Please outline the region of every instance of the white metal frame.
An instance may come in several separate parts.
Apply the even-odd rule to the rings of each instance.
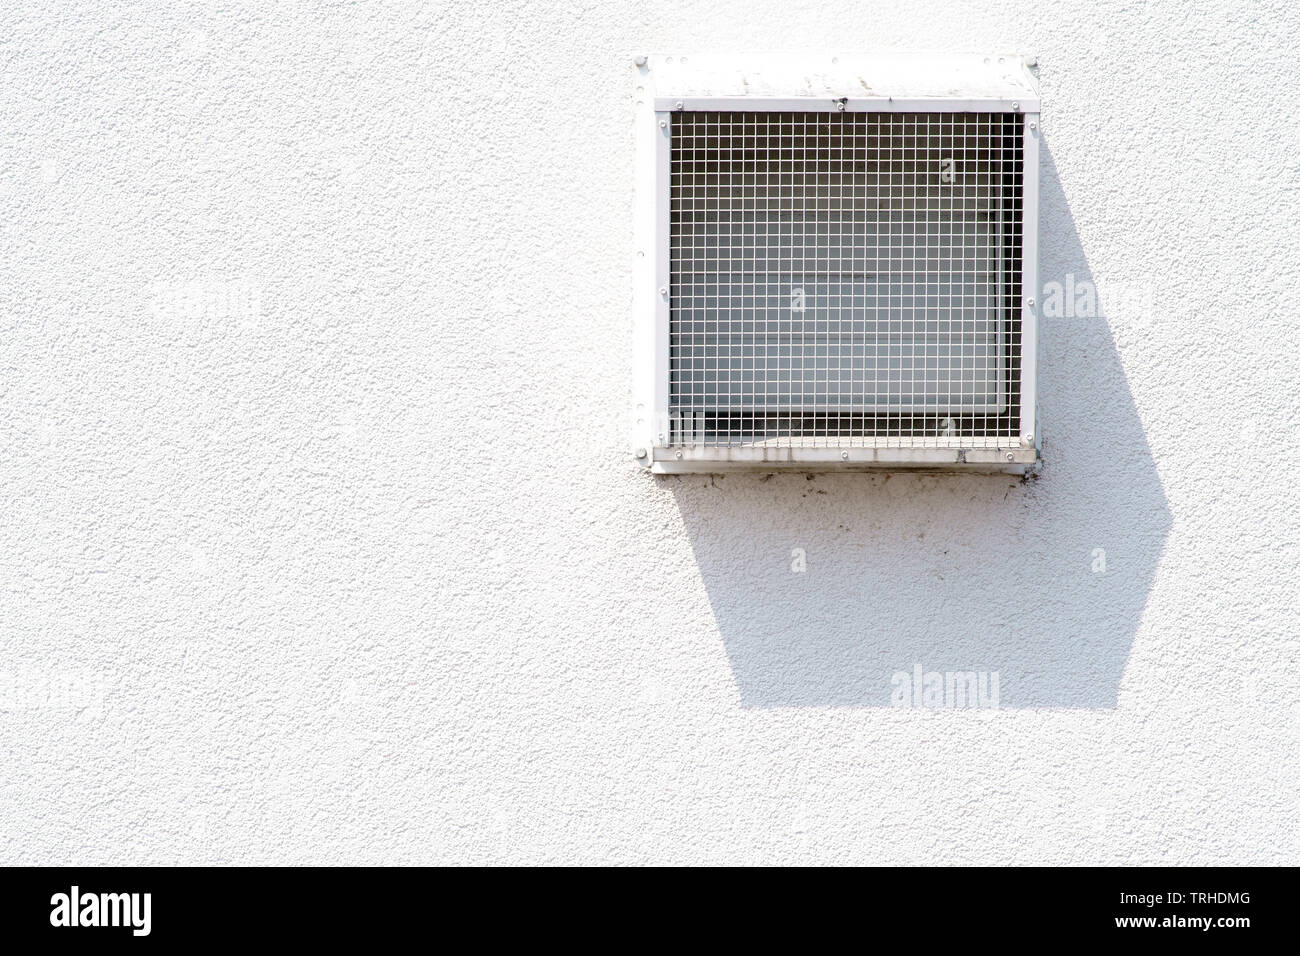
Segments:
[[[757,58],[763,70],[749,71],[743,58],[692,58],[689,70],[684,57],[637,56],[634,77],[636,112],[636,180],[634,294],[634,455],[640,465],[659,474],[763,468],[816,471],[873,468],[939,468],[1025,472],[1038,466],[1041,438],[1037,420],[1038,274],[1039,102],[1034,78],[1024,57],[947,57],[884,55],[829,57],[816,63],[782,60],[767,83],[754,81],[767,70],[769,58]],[[669,413],[671,143],[674,112],[743,110],[817,112],[1016,112],[1024,115],[1022,295],[1019,444],[981,439],[963,440],[962,447],[900,447],[897,437],[879,443],[888,447],[819,445],[813,442],[777,445],[713,446],[670,446]],[[955,94],[902,95],[926,86]],[[799,85],[785,77],[801,77]]]

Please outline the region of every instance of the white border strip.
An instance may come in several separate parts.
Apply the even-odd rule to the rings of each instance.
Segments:
[[[926,98],[848,97],[838,99],[819,97],[771,97],[755,96],[713,96],[655,97],[654,106],[657,111],[726,112],[750,111],[783,112],[1006,112],[1039,112],[1039,100]]]

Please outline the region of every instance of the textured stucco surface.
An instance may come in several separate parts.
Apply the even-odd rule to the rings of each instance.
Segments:
[[[1299,8],[1293,3],[1158,5],[1073,0],[893,3],[669,0],[656,4],[61,4],[6,8],[2,18],[0,536],[0,861],[11,863],[432,862],[1300,862],[1296,579],[1300,240]],[[1142,291],[1101,300],[1109,315],[1045,321],[1040,394],[1048,465],[1037,482],[958,476],[649,478],[629,457],[633,55],[639,51],[1021,50],[1039,55],[1044,124],[1042,277]],[[999,671],[998,711],[891,710],[889,675],[919,662],[928,669]]]

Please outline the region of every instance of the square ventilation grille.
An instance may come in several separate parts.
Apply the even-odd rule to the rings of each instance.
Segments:
[[[879,465],[1024,469],[1038,460],[1035,436],[1037,104],[1032,75],[1021,58],[843,57],[827,63],[824,75],[805,67],[754,74],[732,59],[693,66],[653,56],[637,66],[639,165],[637,312],[637,459],[655,471],[712,471],[730,467],[846,468]]]

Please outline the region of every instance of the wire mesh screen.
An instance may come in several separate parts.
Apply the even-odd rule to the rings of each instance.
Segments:
[[[1020,307],[1023,177],[1022,117],[1014,113],[766,113],[677,112],[672,118],[671,199],[670,426],[673,444],[913,447],[1000,447],[1019,437]]]

